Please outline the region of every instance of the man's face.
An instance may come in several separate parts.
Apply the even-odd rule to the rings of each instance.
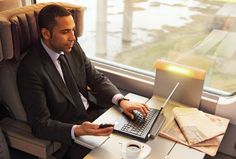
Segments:
[[[69,53],[72,49],[75,39],[76,39],[75,36],[74,32],[75,24],[72,16],[64,16],[62,17],[56,17],[55,19],[57,23],[56,24],[53,28],[51,32],[46,29],[44,30],[46,33],[47,34],[43,34],[45,44],[51,49],[58,53],[62,51],[66,53]]]

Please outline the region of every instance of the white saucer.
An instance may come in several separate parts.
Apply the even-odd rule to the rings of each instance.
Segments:
[[[143,159],[147,157],[150,153],[151,151],[151,147],[149,145],[142,143],[141,142],[142,149],[138,157],[135,158],[136,159]],[[124,145],[122,147],[121,154],[122,158],[125,159],[134,159],[134,158],[130,158],[126,156],[126,154],[125,150],[126,146],[125,147],[126,143],[121,144]]]

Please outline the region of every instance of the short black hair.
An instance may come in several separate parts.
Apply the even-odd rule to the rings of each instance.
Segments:
[[[63,7],[59,5],[54,4],[48,5],[42,8],[39,13],[38,17],[38,21],[39,29],[45,28],[49,30],[50,31],[52,31],[53,27],[56,25],[56,21],[55,18],[57,17],[70,16],[71,14],[72,13],[68,11],[68,10]]]

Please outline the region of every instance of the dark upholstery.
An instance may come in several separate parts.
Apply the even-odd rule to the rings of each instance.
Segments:
[[[10,159],[10,157],[6,141],[1,129],[0,127],[0,159]]]
[[[12,9],[0,12],[0,98],[11,110],[13,117],[11,118],[6,118],[0,121],[0,126],[6,137],[9,146],[42,158],[51,158],[53,153],[60,148],[60,143],[40,139],[35,137],[31,132],[31,130],[27,122],[26,114],[20,99],[16,83],[16,75],[18,64],[23,55],[39,38],[39,33],[37,23],[37,16],[41,8],[48,4],[57,4],[61,5],[70,10],[75,21],[76,26],[75,30],[77,37],[82,35],[83,27],[83,14],[84,10],[83,7],[77,6],[71,4],[65,3],[55,3],[44,3]]]

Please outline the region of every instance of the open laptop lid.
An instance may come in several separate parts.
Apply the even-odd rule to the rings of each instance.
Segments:
[[[168,103],[175,92],[178,86],[179,86],[179,81],[174,87],[165,101],[161,107],[160,110],[159,114],[150,131],[149,136],[149,137],[153,139],[154,138],[155,138],[163,124],[164,124],[165,120],[165,117],[162,112],[163,109]]]
[[[161,110],[166,106],[170,99],[173,95],[179,85],[179,81],[172,90],[168,97],[165,101],[163,105],[161,106]]]

